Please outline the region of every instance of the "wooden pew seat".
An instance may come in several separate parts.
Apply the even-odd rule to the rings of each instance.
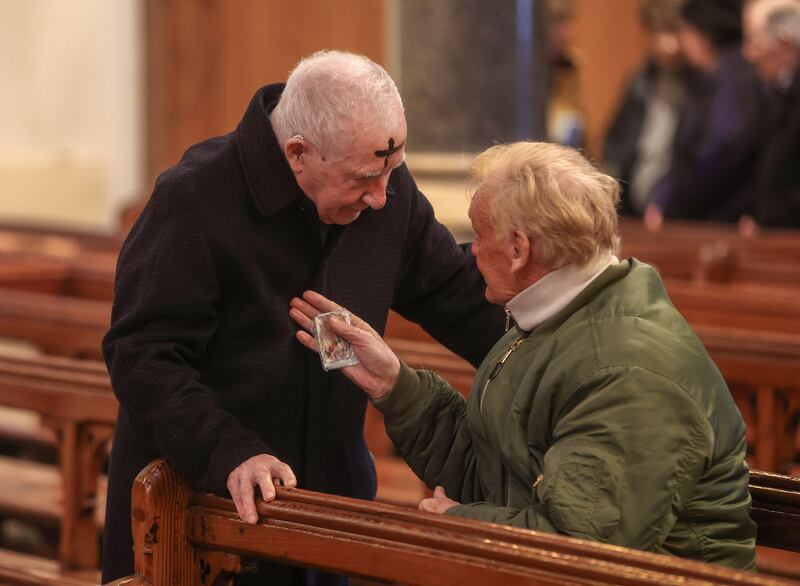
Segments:
[[[99,562],[98,531],[104,513],[105,479],[100,472],[107,457],[107,447],[114,429],[118,405],[110,387],[110,381],[102,363],[44,356],[21,357],[0,355],[0,405],[29,410],[40,415],[55,435],[58,449],[58,466],[49,466],[9,458],[0,461],[0,510],[41,522],[59,523],[59,559],[66,569],[96,568]]]
[[[50,586],[54,585],[67,586],[85,586],[96,585],[100,583],[99,571],[62,572],[58,563],[54,560],[49,560],[41,557],[0,549],[0,585],[7,586]]]
[[[40,416],[33,411],[5,407],[0,404],[0,442],[18,447],[53,448],[57,445],[56,435],[53,430],[43,425]]]
[[[0,455],[0,510],[10,516],[26,518],[57,525],[63,517],[63,490],[61,473],[56,466],[18,459]],[[99,481],[97,503],[94,514],[95,522],[98,528],[103,526],[105,510],[105,499],[107,480],[103,475]]]
[[[55,523],[61,518],[63,497],[59,472],[54,466],[7,457],[0,457],[0,510],[13,516],[17,516]]]

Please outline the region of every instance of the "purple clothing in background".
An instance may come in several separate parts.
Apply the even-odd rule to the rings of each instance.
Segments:
[[[751,191],[756,167],[763,93],[756,72],[740,53],[738,46],[725,50],[720,56],[718,68],[714,72],[699,76],[690,89],[690,96],[677,133],[671,171],[657,188],[654,201],[663,210],[666,217],[688,219],[735,222],[742,213],[745,197]]]

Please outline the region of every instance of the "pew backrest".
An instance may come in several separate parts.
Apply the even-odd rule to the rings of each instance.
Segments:
[[[240,522],[231,501],[209,495],[193,494],[177,473],[161,459],[145,468],[134,483],[132,516],[137,574],[158,583],[198,585],[248,570],[247,558],[271,559],[369,579],[414,584],[491,583],[516,584],[758,584],[788,584],[780,580],[714,566],[565,537],[440,515],[432,515],[398,507],[301,490],[278,487],[278,498],[270,503],[258,502],[259,522],[253,525]]]

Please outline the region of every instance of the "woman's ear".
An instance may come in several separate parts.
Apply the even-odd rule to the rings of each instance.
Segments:
[[[532,251],[532,243],[530,237],[515,229],[509,237],[509,244],[511,263],[511,273],[517,273],[527,268],[531,259]]]
[[[290,167],[295,174],[298,174],[302,172],[304,167],[304,157],[307,153],[306,145],[303,139],[299,136],[293,136],[285,143],[284,150],[286,158]]]

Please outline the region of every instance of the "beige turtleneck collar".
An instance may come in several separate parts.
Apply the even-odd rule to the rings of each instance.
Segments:
[[[577,266],[572,265],[555,270],[547,274],[511,299],[506,307],[520,329],[529,332],[564,308],[587,286],[608,267],[619,262],[617,257],[609,253],[601,256],[583,265]]]

